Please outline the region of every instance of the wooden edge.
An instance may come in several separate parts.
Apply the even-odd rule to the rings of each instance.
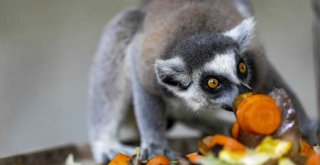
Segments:
[[[27,153],[1,158],[0,159],[0,165],[16,165],[23,164],[30,165],[59,164],[64,163],[66,159],[69,154],[73,154],[76,160],[77,159],[91,159],[91,155],[89,147],[89,145],[79,145],[70,144],[66,145],[60,146],[53,148]]]
[[[0,159],[0,165],[45,165],[53,165],[64,164],[66,159],[69,154],[73,154],[76,160],[92,160],[92,156],[89,144],[70,144],[38,151],[6,157]],[[179,138],[175,139],[169,139],[169,146],[174,150],[179,152],[183,154],[187,154],[193,152],[197,150],[198,142],[199,138]],[[135,142],[125,142],[133,146],[138,146],[139,143]]]

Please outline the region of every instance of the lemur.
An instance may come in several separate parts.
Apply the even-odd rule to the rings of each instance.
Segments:
[[[119,14],[110,21],[105,30],[94,60],[91,73],[90,90],[92,109],[91,113],[90,140],[94,157],[96,161],[100,162],[113,157],[120,151],[132,155],[133,149],[122,144],[119,139],[119,130],[122,123],[127,117],[130,110],[134,112],[140,135],[142,159],[146,159],[159,154],[164,154],[172,158],[177,154],[169,148],[166,137],[166,127],[168,119],[181,122],[201,130],[218,130],[223,127],[229,126],[229,122],[224,122],[218,117],[214,117],[218,111],[232,110],[231,105],[235,97],[239,94],[253,90],[259,93],[268,93],[275,87],[284,88],[289,94],[294,102],[303,135],[307,136],[311,141],[315,139],[315,122],[307,116],[298,100],[269,62],[261,45],[255,33],[255,20],[247,9],[241,4],[241,0],[144,0],[137,6]],[[234,115],[230,111],[229,116]]]

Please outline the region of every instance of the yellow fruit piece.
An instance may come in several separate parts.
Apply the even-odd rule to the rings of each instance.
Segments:
[[[266,137],[259,146],[257,146],[256,150],[255,148],[256,152],[257,152],[271,156],[271,158],[275,158],[273,159],[279,158],[288,153],[290,150],[292,146],[291,142],[282,140],[274,139],[273,139],[270,137]]]
[[[278,161],[278,165],[295,165],[294,161],[293,163],[289,158],[280,158],[279,163]]]
[[[265,154],[258,153],[254,151],[249,150],[246,152],[245,153],[228,151],[229,150],[224,150],[220,152],[219,156],[219,160],[221,160],[230,164],[236,164],[255,165],[261,165],[267,162],[270,158],[271,157]]]

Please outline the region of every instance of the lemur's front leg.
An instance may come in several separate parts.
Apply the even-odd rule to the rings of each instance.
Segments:
[[[167,142],[166,135],[166,125],[165,106],[163,100],[158,96],[152,94],[142,87],[142,85],[140,84],[134,67],[132,70],[132,85],[134,106],[134,110],[140,134],[141,144],[141,159],[144,160],[152,157],[156,155],[165,155],[172,159],[176,158],[175,157],[175,153],[169,149]]]

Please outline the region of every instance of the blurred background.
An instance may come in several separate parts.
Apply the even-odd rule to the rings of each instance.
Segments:
[[[116,13],[129,6],[135,4],[138,0],[120,0],[114,1],[104,0],[0,0],[0,157],[8,155],[70,143],[82,143],[87,142],[88,114],[89,110],[88,93],[88,76],[90,65],[104,26]],[[258,32],[265,46],[269,59],[299,97],[310,116],[316,117],[316,97],[312,48],[312,13],[309,1],[293,0],[253,0],[253,4],[258,23]]]

